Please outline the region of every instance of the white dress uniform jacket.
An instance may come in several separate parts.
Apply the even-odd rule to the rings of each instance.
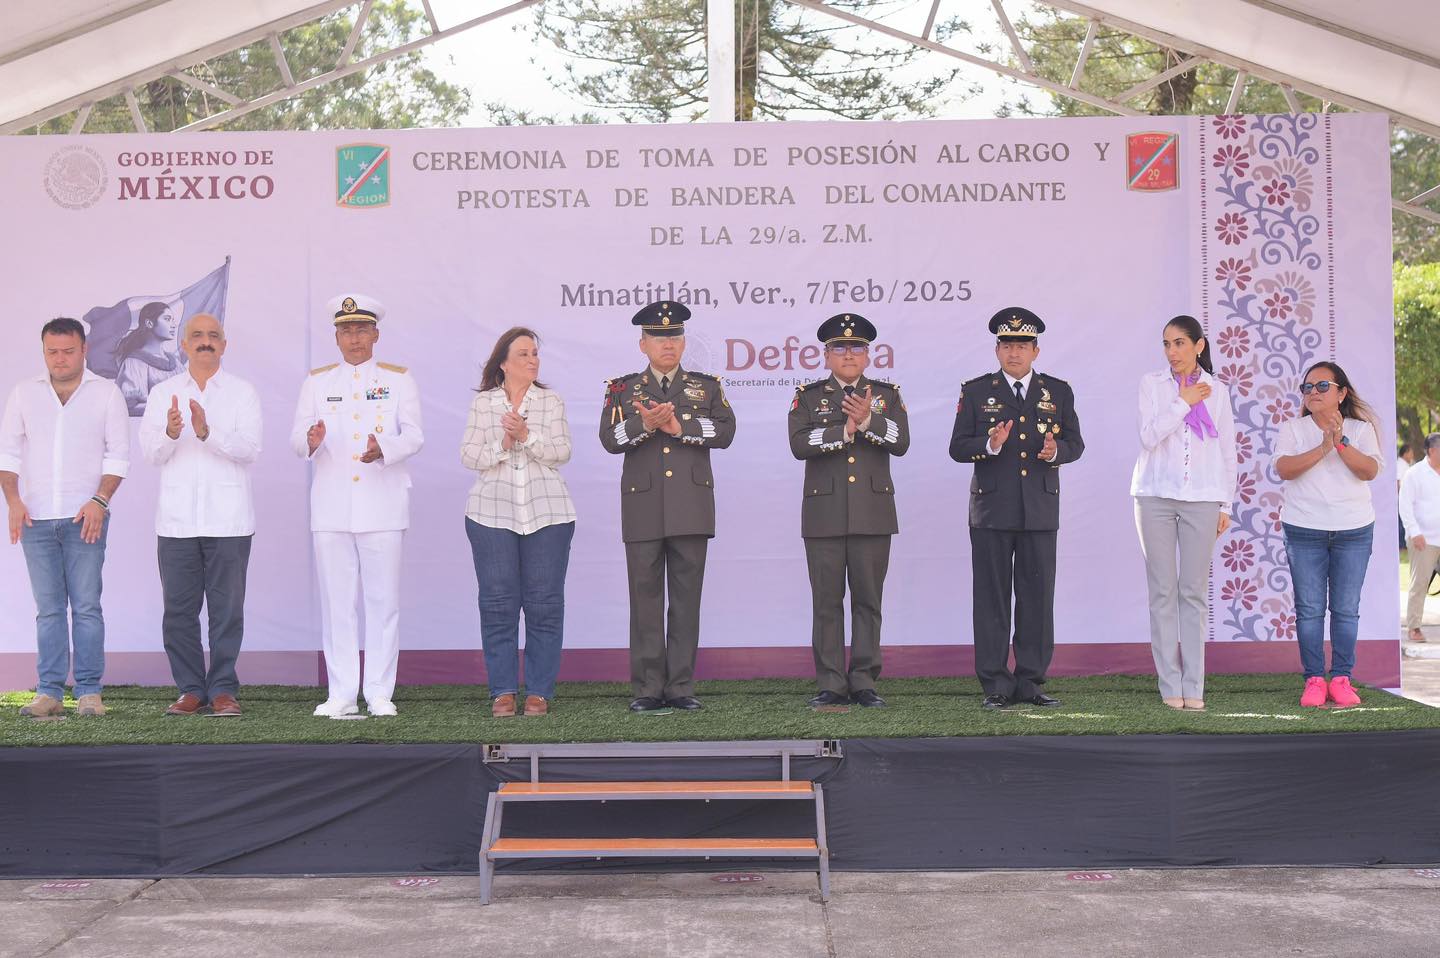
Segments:
[[[323,419],[326,436],[311,458],[316,468],[311,490],[311,531],[357,533],[405,530],[409,524],[409,492],[412,482],[405,462],[423,447],[420,402],[416,382],[404,367],[371,360],[357,366],[341,363],[315,369],[303,384],[291,433],[291,444],[298,456],[308,456],[308,428]],[[374,436],[384,456],[379,462],[361,463],[370,435]]]

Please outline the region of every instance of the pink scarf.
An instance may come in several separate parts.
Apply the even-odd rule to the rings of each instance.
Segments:
[[[1191,405],[1190,409],[1185,418],[1185,423],[1197,437],[1203,441],[1207,436],[1211,438],[1218,438],[1218,432],[1211,419],[1205,404],[1201,401]],[[1199,380],[1201,370],[1197,368],[1187,381],[1182,381],[1183,377],[1178,374],[1173,375],[1178,386],[1193,385]]]

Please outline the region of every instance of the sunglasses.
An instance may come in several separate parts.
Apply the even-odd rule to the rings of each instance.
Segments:
[[[1332,386],[1339,388],[1340,384],[1326,380],[1313,383],[1304,383],[1299,387],[1302,394],[1307,396],[1313,391],[1317,391],[1322,394],[1327,393]]]

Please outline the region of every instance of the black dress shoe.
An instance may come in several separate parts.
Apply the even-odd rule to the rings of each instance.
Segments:
[[[673,708],[690,711],[699,710],[703,707],[700,701],[695,696],[679,696],[681,697],[671,698],[666,700],[665,704]]]
[[[852,701],[856,704],[866,707],[886,707],[888,703],[873,689],[863,689],[852,694]]]
[[[820,692],[807,701],[808,707],[838,706],[849,705],[849,698],[843,694],[826,690]]]
[[[665,702],[658,698],[648,696],[635,698],[629,705],[630,711],[639,713],[659,710],[665,708]]]
[[[1006,696],[998,694],[989,694],[983,700],[982,707],[989,710],[997,710],[1005,708],[1011,704],[1010,699]]]
[[[1033,697],[1028,700],[1033,705],[1045,707],[1057,707],[1062,704],[1060,700],[1038,691]]]

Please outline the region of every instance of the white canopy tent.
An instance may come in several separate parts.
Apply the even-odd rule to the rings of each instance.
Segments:
[[[1247,82],[1276,83],[1296,110],[1296,91],[1348,108],[1386,113],[1401,127],[1440,139],[1440,15],[1435,0],[1047,0],[1047,5],[1088,19],[1088,34],[1068,85],[1038,75],[1015,31],[1003,0],[989,0],[996,19],[1011,41],[1013,58],[998,60],[935,40],[931,32],[943,8],[973,14],[978,0],[931,0],[927,22],[918,34],[864,18],[820,0],[788,1],[955,59],[1122,115],[1140,112],[1130,103],[1161,83],[1207,60],[1237,70],[1231,101],[1232,110]],[[360,60],[352,59],[374,0],[250,0],[226,4],[202,0],[21,0],[0,8],[0,133],[13,133],[74,113],[71,132],[83,132],[91,106],[110,97],[125,96],[137,129],[145,129],[133,90],[166,75],[210,94],[223,107],[183,129],[209,129],[251,111],[529,7],[544,0],[450,3],[456,22],[441,26],[429,0],[420,0],[432,29],[423,37]],[[1188,55],[1179,64],[1110,99],[1081,89],[1090,44],[1101,24],[1147,38]],[[358,7],[350,37],[333,70],[299,81],[289,73],[281,37],[284,31],[346,7]],[[275,51],[283,82],[274,92],[246,101],[207,82],[192,69],[212,57],[265,39]],[[728,120],[733,114],[735,0],[707,0],[710,16],[711,119]],[[1416,196],[1395,198],[1395,208],[1439,223],[1440,183]]]

